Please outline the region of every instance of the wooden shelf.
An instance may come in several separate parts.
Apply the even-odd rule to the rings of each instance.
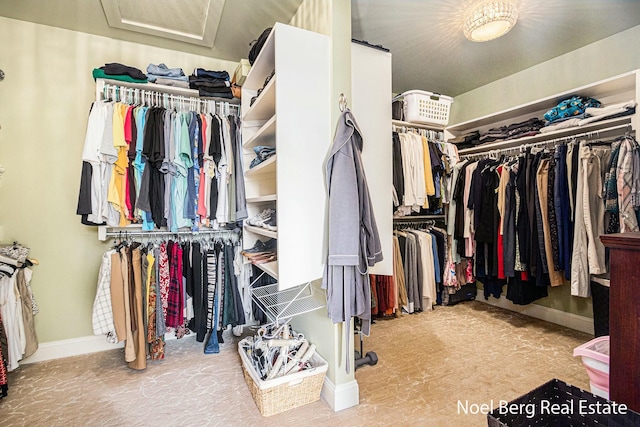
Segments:
[[[243,147],[250,148],[256,146],[262,145],[275,146],[276,124],[276,116],[274,115],[259,129],[249,138],[243,143]]]
[[[265,228],[248,225],[244,226],[245,231],[271,238],[273,238],[277,239],[278,235],[276,231],[273,231],[265,229]]]
[[[276,201],[277,199],[277,195],[275,194],[271,194],[267,195],[254,197],[250,197],[246,198],[246,202],[249,203],[260,203]]]
[[[276,156],[278,155],[274,155],[261,163],[253,168],[246,170],[245,175],[247,177],[251,177],[266,174],[275,173],[276,169]]]

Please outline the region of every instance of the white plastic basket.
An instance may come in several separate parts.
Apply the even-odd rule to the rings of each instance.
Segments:
[[[450,107],[453,101],[452,97],[421,90],[412,90],[403,93],[404,103],[404,120],[410,122],[439,125],[445,126],[448,124]]]

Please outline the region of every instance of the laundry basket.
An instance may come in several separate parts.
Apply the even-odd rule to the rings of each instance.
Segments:
[[[412,90],[403,93],[402,96],[404,99],[404,120],[410,122],[443,126],[448,125],[450,108],[453,101],[451,97],[421,90]]]
[[[610,361],[609,348],[609,336],[603,336],[592,340],[574,349],[573,356],[580,356],[589,376],[591,393],[609,399],[609,365]]]

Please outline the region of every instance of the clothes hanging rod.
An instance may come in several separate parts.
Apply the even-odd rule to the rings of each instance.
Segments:
[[[483,151],[479,151],[472,153],[465,153],[459,154],[459,157],[465,159],[469,159],[480,156],[485,156],[491,154],[502,154],[511,151],[517,151],[521,152],[529,148],[544,146],[546,146],[560,142],[569,141],[582,138],[589,138],[600,137],[600,133],[606,133],[622,129],[631,130],[633,126],[629,123],[627,124],[619,125],[566,136],[532,143],[528,143],[506,147],[497,147]],[[505,145],[511,141],[504,141]],[[475,147],[480,148],[481,146]]]
[[[433,125],[416,123],[403,121],[401,120],[393,119],[392,124],[397,126],[401,126],[418,129],[432,130],[438,132],[443,132],[445,127],[442,125]]]
[[[106,92],[120,91],[120,98],[122,99],[127,96],[135,96],[144,101],[145,97],[150,97],[159,100],[171,100],[183,102],[196,102],[202,105],[212,102],[224,105],[229,108],[240,109],[239,105],[231,99],[225,99],[210,97],[200,97],[195,94],[179,94],[171,93],[154,88],[140,87],[141,85],[134,87],[106,82],[104,82],[103,91],[103,96],[106,96]]]
[[[443,219],[445,218],[445,214],[436,214],[434,215],[429,215],[413,216],[395,217],[394,216],[393,221],[406,221],[427,220]]]
[[[188,230],[180,230],[175,232],[166,230],[150,231],[135,230],[131,231],[125,229],[123,230],[107,230],[102,236],[106,237],[99,240],[106,240],[106,238],[117,237],[127,238],[128,237],[146,237],[151,238],[161,236],[198,236],[206,234],[208,235],[233,236],[239,235],[241,231],[231,230],[220,230],[204,229],[196,231]]]

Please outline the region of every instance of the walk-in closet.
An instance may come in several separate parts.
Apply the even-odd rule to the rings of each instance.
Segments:
[[[640,425],[640,316],[635,266],[640,262],[640,152],[638,141],[640,89],[640,3],[622,0],[542,3],[538,0],[487,0],[406,2],[354,0],[251,0],[190,2],[137,0],[0,1],[0,268],[0,426],[43,425],[363,426],[409,425],[430,426]]]

